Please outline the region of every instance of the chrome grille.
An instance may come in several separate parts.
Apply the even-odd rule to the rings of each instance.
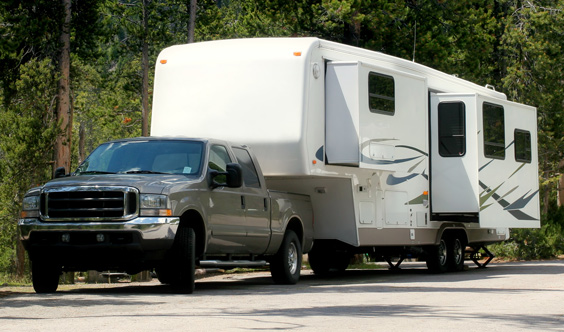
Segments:
[[[125,220],[135,217],[138,213],[138,193],[137,189],[128,187],[73,187],[67,188],[45,189],[41,196],[41,216],[44,221],[102,221]]]

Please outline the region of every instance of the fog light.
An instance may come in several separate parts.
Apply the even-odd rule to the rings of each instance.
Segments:
[[[96,237],[97,242],[103,242],[105,241],[105,237],[104,234],[97,234]]]
[[[70,241],[70,234],[68,233],[63,233],[61,237],[61,241],[65,243],[69,243]]]

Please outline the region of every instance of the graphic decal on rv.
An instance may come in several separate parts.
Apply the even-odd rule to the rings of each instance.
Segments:
[[[481,205],[480,210],[483,210],[488,207],[494,204],[496,202],[485,205],[483,205],[487,199],[492,198],[499,204],[509,213],[519,220],[537,220],[537,219],[525,213],[520,210],[526,206],[539,191],[538,190],[527,196],[530,192],[530,190],[521,197],[514,202],[510,203],[503,198],[518,188],[519,187],[512,188],[509,192],[502,196],[499,196],[496,192],[503,184],[501,184],[496,188],[492,190],[487,185],[480,181],[479,180],[479,184],[484,190],[481,195],[480,196],[480,203]],[[482,197],[483,193],[486,193],[486,196]]]

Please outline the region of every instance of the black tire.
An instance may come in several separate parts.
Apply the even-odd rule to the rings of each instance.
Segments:
[[[155,269],[155,271],[157,275],[157,278],[161,284],[170,284],[172,280],[172,276],[173,274],[170,262],[170,259],[167,259],[164,263]]]
[[[51,263],[35,260],[31,262],[32,268],[32,279],[33,287],[36,293],[52,293],[56,292],[59,282],[59,278],[61,274],[61,268],[56,265]]]
[[[443,237],[440,241],[439,245],[433,246],[428,248],[426,263],[429,270],[434,273],[442,273],[448,271],[448,261],[449,257],[448,246],[444,238]]]
[[[299,281],[301,269],[302,257],[302,251],[301,244],[295,232],[291,230],[287,230],[283,240],[283,242],[276,255],[272,259],[270,263],[270,271],[275,283],[282,284],[295,284]]]
[[[308,254],[308,259],[310,267],[316,275],[325,276],[333,274],[338,274],[344,272],[349,266],[352,254],[345,252],[339,252],[327,245],[315,245]]]
[[[195,286],[195,231],[191,228],[182,226],[178,228],[172,250],[173,264],[174,268],[169,276],[167,276],[165,271],[165,281],[170,282],[177,293],[189,294],[193,293]],[[167,278],[171,280],[166,280]]]
[[[447,241],[447,246],[448,252],[447,261],[448,269],[449,271],[458,272],[463,271],[464,269],[465,244],[463,240],[462,240],[457,237],[453,237]]]

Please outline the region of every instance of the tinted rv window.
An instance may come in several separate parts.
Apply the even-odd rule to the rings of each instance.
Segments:
[[[256,188],[260,188],[260,181],[256,169],[248,151],[240,148],[232,148],[235,154],[239,164],[241,165],[243,171],[243,175],[244,183],[246,187]]]
[[[519,162],[523,162],[530,163],[532,159],[531,154],[531,137],[530,132],[522,130],[516,129],[514,133],[515,153],[515,160]]]
[[[466,144],[465,135],[465,104],[462,102],[443,102],[438,105],[439,154],[444,157],[457,157],[465,155]]]
[[[487,103],[483,103],[483,117],[484,153],[486,157],[498,159],[505,159],[505,140],[504,117],[504,110],[502,106]]]
[[[395,111],[395,90],[393,77],[372,72],[369,75],[368,89],[369,87],[369,107],[371,112],[393,115]]]

